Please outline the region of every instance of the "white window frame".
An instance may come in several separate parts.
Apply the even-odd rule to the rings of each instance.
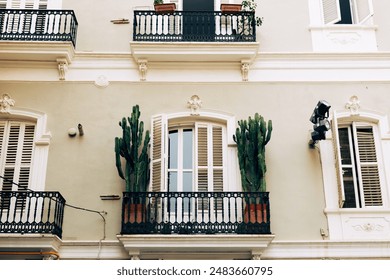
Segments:
[[[234,116],[212,112],[203,112],[198,116],[193,116],[187,112],[182,113],[163,114],[152,116],[151,133],[151,171],[149,191],[167,191],[167,172],[168,142],[167,140],[169,128],[180,125],[184,127],[193,126],[197,123],[202,124],[221,124],[225,129],[223,130],[224,164],[223,173],[224,182],[223,191],[241,191],[238,187],[237,164],[237,158],[235,152],[235,144],[233,140],[233,136],[235,128],[235,120]],[[196,168],[194,173],[195,186],[198,186]],[[157,139],[165,139],[161,144]],[[196,149],[194,153],[195,161],[197,152]],[[211,191],[210,187],[208,190]]]
[[[380,144],[378,140],[378,130],[375,123],[361,122],[352,122],[338,123],[336,134],[339,128],[347,128],[350,145],[351,164],[346,165],[341,163],[341,159],[337,161],[341,164],[341,168],[337,168],[337,172],[340,172],[339,177],[340,196],[340,207],[343,208],[345,199],[345,190],[343,180],[344,168],[348,168],[352,170],[355,198],[356,206],[353,208],[377,207],[381,207],[385,206],[384,201],[385,197],[383,195],[384,192],[383,187],[383,170],[381,162],[382,162],[382,156]],[[363,183],[362,166],[374,165],[378,167],[380,185],[381,199],[381,205],[373,206],[366,205],[365,198],[365,192]],[[371,128],[372,130],[375,144],[376,154],[376,163],[366,163],[362,164],[359,157],[359,147],[356,133],[358,128]],[[340,150],[340,146],[338,145],[334,148],[337,149],[336,156],[341,158]]]
[[[29,181],[29,189],[36,191],[43,191],[45,188],[45,186],[49,147],[51,139],[51,133],[46,130],[47,117],[46,114],[37,111],[25,109],[21,109],[14,107],[10,109],[9,113],[0,113],[0,121],[10,121],[15,120],[20,122],[33,123],[35,124],[35,133],[33,149],[33,153],[31,163],[31,167]]]
[[[327,138],[318,143],[320,152],[325,202],[324,214],[326,215],[328,222],[329,239],[334,240],[349,240],[353,239],[366,240],[376,240],[387,239],[390,234],[389,222],[390,220],[389,188],[390,176],[390,136],[388,119],[386,115],[374,111],[366,110],[361,110],[357,113],[349,110],[335,110],[331,116],[332,130],[327,133]],[[335,156],[336,147],[335,143],[339,134],[335,132],[335,128],[340,124],[347,124],[353,122],[374,124],[375,129],[378,152],[379,171],[382,190],[383,206],[356,208],[340,208],[342,195],[339,188],[341,166],[338,162],[339,158]]]
[[[362,25],[368,23],[370,24],[369,19],[371,19],[374,14],[372,0],[349,0],[350,4],[351,11],[350,11],[353,25],[356,24]],[[330,25],[335,24],[341,20],[341,11],[340,0],[321,0],[321,13],[323,24]],[[360,18],[360,12],[364,12],[363,16]],[[361,7],[367,8],[363,11],[362,11]]]
[[[331,7],[327,7],[327,9],[329,16],[324,17],[324,6],[322,1],[328,1],[334,5],[338,4],[340,0],[308,0],[309,7],[310,23],[309,29],[311,33],[313,52],[367,52],[378,51],[378,46],[376,36],[377,27],[374,23],[373,16],[374,9],[371,0],[350,0],[353,1],[365,1],[366,5],[359,5],[365,7],[363,10],[368,10],[367,14],[363,15],[358,23],[350,24],[336,24],[340,19],[341,15],[339,6]],[[358,9],[355,4],[353,8],[355,14],[357,13]]]

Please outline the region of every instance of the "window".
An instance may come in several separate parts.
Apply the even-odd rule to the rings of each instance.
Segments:
[[[0,124],[0,174],[3,178],[0,178],[0,186],[2,191],[22,191],[30,187],[30,173],[32,166],[33,149],[35,134],[35,123],[12,121],[2,121]],[[10,199],[3,199],[0,203],[0,207],[3,208],[9,209],[10,203]],[[24,200],[19,198],[16,202],[16,208],[22,208]]]
[[[338,126],[338,148],[339,182],[340,207],[345,208],[362,208],[379,206],[383,206],[383,196],[381,186],[378,150],[376,142],[376,131],[377,127],[373,124],[367,123],[352,122],[351,124],[341,125]]]
[[[371,18],[373,14],[373,9],[371,0],[322,0],[322,5],[323,19],[325,24],[363,24]]]
[[[49,0],[0,0],[0,8],[17,9],[46,9],[48,4],[48,1],[51,1]]]
[[[159,116],[153,119],[152,130],[152,158],[151,191],[157,191],[180,192],[222,192],[226,181],[225,176],[224,168],[226,144],[225,143],[226,128],[223,124],[211,121],[209,122],[193,120],[184,120],[176,121],[172,119],[168,121],[164,116]]]

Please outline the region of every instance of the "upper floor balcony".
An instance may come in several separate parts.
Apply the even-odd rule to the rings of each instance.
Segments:
[[[134,10],[133,33],[133,39],[130,45],[132,54],[134,59],[140,66],[144,66],[149,62],[179,62],[183,63],[194,62],[222,62],[246,64],[251,63],[257,55],[259,45],[256,41],[256,22],[254,12],[241,11],[237,12],[205,11],[178,11],[160,13],[152,10]]]
[[[73,10],[55,10],[33,9],[0,9],[0,61],[3,60],[13,63],[14,61],[21,62],[37,61],[42,62],[58,63],[59,68],[70,63],[74,55],[76,43],[78,23],[75,14]]]
[[[172,42],[256,42],[256,25],[254,12],[249,12],[245,11],[237,12],[205,11],[177,11],[165,13],[161,13],[154,11],[134,11],[133,36],[134,41]]]
[[[24,9],[0,9],[0,40],[21,41],[52,41],[71,42],[75,47],[76,43],[77,28],[78,24],[73,10],[54,10]]]

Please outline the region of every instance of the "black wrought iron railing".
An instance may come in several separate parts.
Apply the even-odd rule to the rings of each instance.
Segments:
[[[270,234],[270,216],[269,193],[265,192],[257,192],[253,193],[241,192],[142,192],[138,193],[132,192],[125,192],[123,195],[122,212],[122,225],[121,234]]]
[[[176,42],[181,41],[204,42],[256,42],[256,25],[254,12],[245,12],[247,11],[237,12],[223,13],[219,11],[206,11],[202,12],[180,11],[176,11],[169,13],[158,13],[154,11],[134,11],[133,38],[134,41],[155,41]]]
[[[62,227],[64,212],[65,200],[59,192],[46,192],[40,191],[36,192],[26,191],[0,191],[0,233],[19,233],[26,234],[41,233],[54,234],[61,238],[62,236]]]
[[[33,41],[65,41],[72,42],[75,47],[76,44],[77,31],[78,23],[75,14],[73,10],[56,10],[10,9],[0,9],[0,40]]]

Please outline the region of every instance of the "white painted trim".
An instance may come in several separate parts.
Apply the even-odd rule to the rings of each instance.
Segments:
[[[0,114],[0,119],[15,119],[32,121],[36,123],[35,142],[33,158],[32,159],[30,179],[31,184],[31,188],[36,191],[40,191],[44,190],[45,186],[47,166],[48,158],[49,146],[51,138],[51,133],[47,131],[47,114],[28,109],[12,107],[8,114]]]
[[[263,82],[348,82],[352,81],[367,82],[390,82],[390,52],[319,53],[299,53],[288,52],[284,53],[260,53],[250,66],[248,83]],[[240,63],[222,62],[150,62],[148,66],[147,83],[163,82],[179,84],[195,82],[212,83],[242,83],[242,78],[240,70]],[[74,82],[95,82],[97,78],[103,76],[110,82],[139,82],[139,70],[130,53],[92,53],[80,52],[75,54],[66,74],[66,80]],[[57,64],[53,61],[12,61],[0,60],[0,81],[58,81]],[[35,71],[25,71],[34,67]]]
[[[325,259],[386,259],[390,258],[390,241],[386,240],[378,241],[346,240],[347,241],[309,240],[296,241],[290,240],[273,240],[263,252],[261,256],[262,260]],[[78,241],[64,240],[59,250],[60,259],[65,260],[94,260],[98,259],[107,260],[121,260],[130,258],[129,254],[119,240],[105,240],[101,242],[84,240]],[[222,251],[217,255],[212,252],[203,255],[193,252],[194,254],[186,254],[187,259],[193,259],[195,255],[200,258],[209,259],[211,255],[215,260],[218,255],[220,259],[228,259],[229,255]],[[159,252],[158,254],[151,251],[147,257],[157,259],[160,257],[164,259],[172,258],[180,256],[179,251],[166,252],[166,253]],[[165,235],[161,239],[156,241],[158,248],[171,244],[170,238]],[[233,242],[237,236],[229,236],[224,239]],[[143,242],[156,238],[149,234]],[[245,256],[250,257],[249,252],[242,252],[241,256]],[[134,244],[141,237],[135,236]],[[188,239],[188,237],[181,239],[183,243]],[[153,247],[154,242],[148,246]],[[13,246],[19,243],[12,243]],[[226,248],[230,248],[230,243]]]
[[[336,164],[335,160],[332,133],[329,133],[327,139],[319,142],[322,169],[326,208],[324,210],[328,220],[329,239],[334,240],[351,240],[355,239],[366,240],[382,240],[390,238],[390,209],[388,206],[390,192],[389,187],[390,177],[390,157],[389,124],[387,116],[378,112],[370,110],[360,110],[352,115],[352,111],[342,110],[338,111],[334,110],[332,118],[337,118],[339,123],[347,122],[367,122],[376,124],[380,128],[378,132],[379,138],[378,152],[382,155],[378,160],[380,167],[381,184],[383,192],[384,207],[353,209],[340,209],[338,205],[338,188]]]

